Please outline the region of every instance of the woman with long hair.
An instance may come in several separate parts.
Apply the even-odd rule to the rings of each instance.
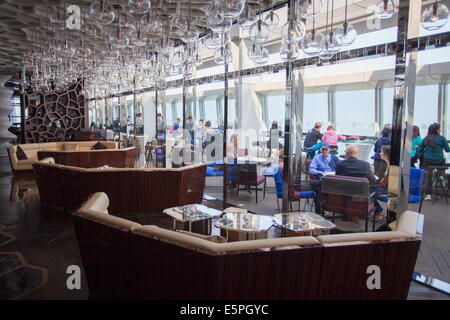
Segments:
[[[418,151],[421,156],[423,156],[424,163],[423,167],[427,170],[427,195],[425,196],[425,200],[430,200],[431,187],[433,173],[432,170],[428,169],[429,166],[445,166],[445,159],[443,151],[450,152],[450,147],[446,138],[440,135],[440,126],[438,123],[434,123],[429,126],[427,136],[423,139]],[[443,176],[446,170],[437,170],[437,179],[443,180]]]
[[[422,139],[420,133],[420,128],[414,124],[413,129],[412,137],[411,156],[411,167],[415,167],[415,164],[420,157],[418,150],[422,142]],[[423,161],[421,161],[420,166],[421,168],[423,165]]]

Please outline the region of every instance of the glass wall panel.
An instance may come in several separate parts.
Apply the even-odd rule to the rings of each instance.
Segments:
[[[195,109],[195,116],[193,130],[194,130],[195,150],[198,153],[197,158],[201,157],[202,161],[208,165],[205,191],[207,195],[223,201],[223,178],[224,174],[223,151],[223,129],[219,128],[218,121],[219,108],[224,105],[224,82],[215,82],[197,85],[195,89],[195,96],[196,100]]]
[[[383,88],[382,107],[382,120],[381,129],[387,124],[391,124],[392,120],[392,114],[394,93],[394,89],[391,87],[386,87],[388,88]]]
[[[230,97],[228,107],[227,150],[226,158],[227,180],[228,189],[227,196],[228,202],[236,206],[242,206],[256,212],[262,212],[273,213],[277,211],[277,197],[273,191],[275,186],[273,172],[280,167],[280,153],[283,147],[283,134],[285,118],[285,79],[287,73],[283,70],[277,73],[266,73],[229,80],[229,89]],[[241,190],[237,190],[239,185]]]

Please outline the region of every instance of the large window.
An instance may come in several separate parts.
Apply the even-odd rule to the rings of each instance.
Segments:
[[[328,101],[326,92],[320,92],[318,93],[309,93],[304,95],[304,108],[303,115],[304,113],[303,124],[303,129],[305,132],[314,127],[315,122],[321,122],[324,128],[328,123]]]
[[[438,86],[435,84],[431,85],[416,86],[415,93],[414,116],[414,123],[419,126],[422,136],[426,135],[427,130],[429,125],[434,122],[438,122]]]
[[[370,90],[336,91],[335,95],[336,115],[336,129],[339,133],[347,135],[366,136],[375,136],[375,91],[372,89]]]
[[[280,130],[283,130],[285,118],[284,116],[285,104],[286,99],[285,95],[271,95],[267,96],[267,127],[270,128],[272,123],[276,121]]]

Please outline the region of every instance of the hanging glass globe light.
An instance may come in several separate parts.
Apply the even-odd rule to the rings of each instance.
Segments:
[[[183,76],[185,79],[189,79],[192,78],[196,70],[195,66],[194,64],[190,64],[186,63],[184,66],[183,71]]]
[[[181,48],[179,49],[173,53],[172,62],[173,65],[177,67],[181,67],[183,65],[184,61],[184,55],[182,50]]]
[[[184,43],[191,44],[196,42],[198,38],[199,34],[199,33],[196,27],[189,22],[188,22],[186,26],[179,29],[178,33],[180,37],[180,38]]]
[[[96,1],[91,4],[90,9],[88,13],[89,20],[95,23],[96,24],[104,25],[108,25],[112,23],[114,21],[115,15],[114,11],[113,6],[106,1],[104,0],[98,0],[100,1]]]
[[[268,40],[269,35],[270,33],[270,29],[267,23],[260,19],[259,19],[251,26],[249,31],[251,39],[255,42],[259,43],[263,43]]]
[[[308,19],[312,19],[316,17],[320,14],[322,6],[322,0],[299,0],[297,6],[299,15],[303,18]]]
[[[265,16],[264,21],[269,27],[272,30],[278,27],[280,20],[279,16],[274,12],[273,7],[270,12]]]
[[[258,64],[264,64],[268,62],[269,60],[269,51],[265,48],[261,48],[260,53],[259,55],[254,58],[254,62]]]
[[[352,44],[353,44],[356,39],[358,34],[354,26],[345,22],[342,27],[339,27],[335,30],[335,34],[337,38],[341,39],[341,42],[343,46],[348,46]]]
[[[305,54],[310,55],[310,56],[319,54],[323,50],[324,46],[324,36],[321,32],[317,32],[317,31],[313,29],[312,31],[305,36],[301,42],[301,47]]]
[[[449,14],[449,10],[447,6],[443,4],[437,2],[434,3],[422,13],[421,18],[421,26],[425,29],[430,31],[439,29],[447,24]]]
[[[239,16],[237,21],[241,28],[245,29],[249,29],[257,20],[257,17],[255,11],[249,9],[248,5],[246,5],[240,16]]]
[[[262,50],[262,46],[260,44],[253,42],[250,47],[247,54],[248,56],[251,60],[255,60],[258,57],[262,55],[261,48]]]
[[[304,37],[306,32],[306,27],[304,23],[302,22],[298,22],[294,20],[291,20],[284,24],[282,28],[281,34],[282,36],[282,40],[286,41],[295,42],[299,43]]]
[[[378,4],[375,9],[375,15],[380,19],[388,19],[392,17],[395,13],[396,9],[396,7],[393,1],[394,0],[383,0],[378,3]]]
[[[138,15],[147,13],[149,10],[151,6],[151,2],[148,0],[128,0],[128,4],[129,12],[133,14],[138,14]]]
[[[342,44],[340,43],[340,39],[336,37],[336,35],[332,32],[330,32],[328,36],[325,38],[324,43],[323,49],[319,56],[321,60],[329,60],[336,54],[341,50]]]
[[[230,51],[225,47],[227,46],[224,46],[217,48],[214,54],[214,62],[219,65],[221,65],[228,64],[232,62],[232,55]]]
[[[118,49],[122,49],[127,47],[129,43],[129,38],[126,36],[124,34],[119,28],[116,35],[111,35],[109,38],[110,43],[112,47]]]
[[[220,14],[225,18],[231,19],[236,18],[241,14],[244,9],[245,5],[245,0],[214,0],[214,4],[217,5],[220,10]]]
[[[227,32],[229,31],[232,25],[232,20],[227,18],[225,18],[218,14],[211,14],[207,16],[207,24],[211,31],[218,33],[222,33]]]
[[[214,50],[221,46],[223,46],[227,43],[230,42],[230,37],[228,33],[211,33],[206,36],[205,40],[205,44],[206,48],[210,50]]]
[[[146,45],[148,40],[148,39],[144,32],[142,32],[139,28],[138,30],[134,32],[131,36],[131,41],[135,46],[142,47]]]
[[[299,56],[299,49],[297,44],[295,43],[291,43],[284,41],[282,44],[280,51],[280,57],[284,62],[289,61],[289,59],[296,60]]]
[[[136,28],[136,26],[132,23],[129,22],[128,16],[127,15],[125,21],[120,23],[120,27],[123,33],[129,35],[135,32]]]
[[[195,55],[194,63],[196,67],[200,67],[203,63],[203,60],[201,56],[198,51],[198,49]]]

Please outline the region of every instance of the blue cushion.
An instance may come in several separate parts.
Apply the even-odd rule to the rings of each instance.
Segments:
[[[316,194],[314,191],[301,191],[300,193],[300,197],[303,198],[314,198]]]
[[[421,200],[421,196],[419,195],[410,195],[409,198],[409,203],[419,203]]]
[[[388,202],[388,196],[386,195],[380,195],[382,196],[378,196],[377,199],[378,200],[384,202]]]
[[[421,200],[421,196],[419,195],[410,195],[409,198],[409,203],[419,203]],[[388,203],[388,196],[384,195],[382,195],[377,197],[377,200]]]
[[[214,171],[214,169],[209,167],[207,167],[206,177],[207,176],[223,176],[223,171]]]

